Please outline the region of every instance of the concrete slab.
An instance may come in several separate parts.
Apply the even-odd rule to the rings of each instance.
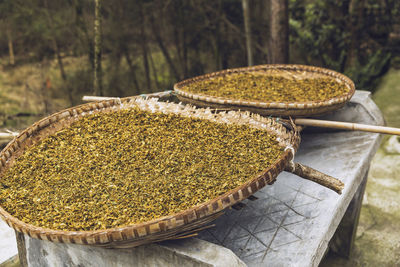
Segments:
[[[242,267],[246,266],[239,258],[228,249],[222,247],[202,240],[196,239],[179,240],[163,242],[158,244],[143,245],[132,249],[108,249],[72,244],[63,244],[35,239],[25,236],[25,240],[27,255],[27,266],[38,267],[69,266],[101,267],[146,266],[182,266],[211,267],[209,266],[222,267],[228,266],[237,267]]]

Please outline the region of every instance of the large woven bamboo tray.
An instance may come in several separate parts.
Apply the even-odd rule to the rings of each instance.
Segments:
[[[223,70],[188,79],[175,84],[174,90],[180,100],[186,103],[193,104],[200,107],[209,107],[221,109],[238,110],[245,110],[264,115],[302,117],[322,114],[331,112],[340,108],[352,97],[355,91],[355,84],[346,76],[337,72],[328,69],[311,66],[283,64],[273,64]],[[293,102],[294,103],[272,102],[267,99],[264,101],[252,101],[213,96],[201,94],[195,94],[184,90],[184,86],[201,81],[217,77],[221,77],[236,73],[247,73],[249,72],[263,73],[267,75],[272,75],[286,77],[291,79],[318,78],[328,77],[333,78],[339,83],[345,84],[349,90],[343,95],[323,101]]]
[[[80,118],[89,114],[103,112],[110,112],[135,106],[145,110],[159,111],[206,119],[217,122],[226,123],[247,124],[253,127],[257,127],[277,136],[281,146],[287,148],[278,160],[273,164],[244,184],[209,201],[190,208],[182,212],[163,217],[143,223],[105,230],[87,231],[67,231],[47,229],[28,224],[10,215],[7,211],[0,207],[0,217],[11,227],[17,231],[35,238],[56,242],[74,243],[111,248],[127,248],[153,242],[184,237],[203,229],[206,224],[214,220],[222,214],[224,210],[247,198],[261,188],[274,182],[278,174],[290,163],[299,144],[300,138],[297,131],[288,128],[272,119],[266,118],[246,112],[211,113],[209,109],[197,109],[193,107],[170,103],[160,102],[154,99],[144,99],[133,97],[132,98],[116,99],[85,104],[64,110],[42,119],[23,131],[0,152],[0,180],[3,172],[14,163],[15,159],[23,153],[26,148],[38,142],[48,136],[68,126]]]

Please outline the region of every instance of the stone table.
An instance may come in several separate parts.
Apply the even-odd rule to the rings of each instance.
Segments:
[[[346,184],[341,196],[321,186],[288,173],[281,173],[274,184],[266,187],[254,194],[253,200],[245,200],[240,210],[230,209],[215,222],[216,226],[208,230],[202,231],[197,238],[164,242],[131,249],[116,249],[112,250],[71,244],[59,244],[35,239],[19,234],[17,239],[20,246],[20,257],[22,265],[35,266],[198,266],[283,266],[317,266],[327,250],[329,243],[332,249],[345,256],[349,253],[357,225],[361,202],[365,187],[369,164],[380,143],[379,134],[337,131],[324,131],[312,129],[302,134],[302,143],[294,160],[341,179]],[[351,101],[342,109],[329,116],[329,119],[380,125],[384,123],[381,113],[371,99],[369,93],[357,91]]]
[[[332,191],[307,180],[302,179],[292,174],[284,172],[279,175],[276,182],[271,186],[265,187],[253,195],[259,199],[253,201],[247,200],[243,203],[247,206],[240,210],[230,210],[216,221],[216,227],[202,232],[199,238],[215,243],[230,249],[249,266],[317,266],[327,250],[329,242],[334,250],[343,255],[348,256],[353,242],[370,163],[380,144],[379,134],[343,131],[313,131],[303,133],[300,148],[294,160],[342,180],[346,184],[341,196]],[[383,117],[367,92],[358,91],[351,101],[342,109],[329,116],[321,118],[327,119],[380,125],[384,124]]]

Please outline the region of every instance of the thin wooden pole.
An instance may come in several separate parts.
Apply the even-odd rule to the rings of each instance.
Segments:
[[[0,133],[0,140],[2,139],[6,139],[6,140],[14,138],[16,136],[12,133]]]
[[[294,123],[298,125],[319,127],[328,128],[342,129],[356,131],[361,131],[379,133],[395,135],[400,135],[400,128],[387,127],[381,126],[370,125],[354,123],[344,122],[331,121],[311,119],[306,119],[300,118],[294,120]]]
[[[269,0],[269,31],[268,54],[268,63],[274,64],[279,63],[279,64],[288,63],[289,59],[289,10],[289,0]]]
[[[135,96],[132,96],[132,98],[135,97],[147,97],[152,98],[152,97],[156,98],[160,98],[167,97],[172,95],[172,91],[170,90],[166,90],[168,91],[159,92],[148,94],[139,95]],[[101,101],[115,99],[117,99],[117,97],[112,97],[94,96],[83,96],[82,99],[82,101],[88,102]]]
[[[102,101],[116,99],[116,97],[110,97],[94,96],[83,96],[82,99],[82,101],[89,102]]]

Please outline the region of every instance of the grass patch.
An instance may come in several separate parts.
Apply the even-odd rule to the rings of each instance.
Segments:
[[[395,127],[400,127],[400,74],[400,70],[396,70],[392,69],[389,73],[384,76],[380,85],[378,89],[374,95],[373,94],[373,99],[381,110],[387,122],[388,126]]]

